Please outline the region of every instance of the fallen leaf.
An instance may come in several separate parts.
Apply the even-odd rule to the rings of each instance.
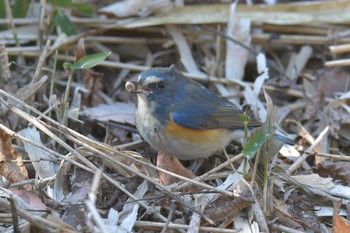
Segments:
[[[121,17],[140,16],[144,17],[154,13],[163,13],[168,11],[172,9],[172,2],[168,0],[157,1],[149,0],[128,0],[124,1],[119,1],[115,3],[106,6],[100,9],[99,8],[99,13],[103,13],[109,15],[113,15],[117,17]]]
[[[13,189],[11,188],[10,190],[14,193],[18,195],[21,199],[33,209],[36,210],[46,210],[46,206],[45,205],[41,200],[39,196],[32,191],[23,190]]]
[[[8,181],[13,182],[17,182],[25,180],[28,178],[28,173],[22,161],[22,158],[20,154],[13,148],[11,140],[12,137],[6,132],[1,129],[0,130],[0,174],[5,177]],[[30,189],[30,186],[26,186],[26,189]]]
[[[320,177],[316,174],[311,174],[307,175],[296,175],[291,177],[300,183],[311,187],[319,189],[332,189],[335,185],[332,181],[332,179],[330,178],[324,178]]]
[[[159,167],[171,172],[181,175],[188,178],[194,179],[196,176],[182,165],[181,163],[176,157],[168,155],[166,151],[162,150],[158,152],[157,161],[157,167]],[[169,185],[180,181],[179,179],[165,173],[161,172],[159,172],[159,181],[165,185]],[[196,188],[192,186],[190,186],[185,190],[188,191],[192,191],[196,190]]]
[[[331,177],[336,180],[340,180],[346,184],[346,185],[350,185],[350,163],[348,162],[339,162],[327,161],[323,161],[323,162],[319,164],[314,168],[313,167],[313,172],[318,173],[320,176],[325,177]]]
[[[85,87],[89,90],[89,94],[84,98],[83,103],[88,106],[96,106],[103,103],[103,99],[101,95],[103,87],[102,81],[103,75],[102,73],[93,71],[94,70],[88,69],[83,69],[82,71],[83,81],[85,85]]]
[[[76,48],[76,52],[75,61],[72,66],[76,69],[81,69],[83,80],[85,87],[89,90],[88,94],[84,96],[84,100],[83,101],[84,105],[89,106],[96,106],[104,102],[101,95],[103,87],[103,85],[101,81],[103,77],[103,74],[98,72],[93,71],[91,68],[107,58],[111,53],[97,53],[89,55],[86,55],[85,50],[85,41],[82,37],[78,42]]]
[[[116,103],[110,104],[102,104],[96,107],[86,108],[80,113],[81,115],[92,119],[98,121],[104,122],[108,121],[112,121],[120,123],[127,123],[133,125],[135,125],[134,114],[134,110],[135,108],[133,103],[114,102]]]
[[[350,86],[348,85],[349,79],[349,73],[347,70],[340,68],[327,68],[323,69],[319,69],[311,71],[311,73],[314,77],[318,77],[314,80],[312,80],[312,83],[316,86],[318,86],[321,81],[323,82],[322,89],[323,92],[326,98],[327,97],[334,98],[335,94],[339,92],[345,92],[350,91]]]
[[[349,221],[345,219],[338,214],[342,203],[341,199],[340,201],[335,201],[333,204],[333,212],[332,233],[339,233],[350,232],[350,225]]]
[[[251,6],[240,4],[237,7],[237,16],[240,18],[248,18],[255,22],[282,25],[291,25],[309,23],[334,23],[348,21],[350,17],[346,9],[350,9],[350,3],[347,1],[343,1],[330,1],[308,2],[285,4],[278,4],[271,6],[256,4]],[[119,22],[120,24],[127,28],[131,28],[171,24],[199,24],[222,23],[227,23],[229,15],[229,7],[224,4],[211,4],[203,5],[195,5],[173,8],[174,9],[166,14],[161,14],[144,18],[143,17],[128,19]],[[327,10],[327,14],[323,13],[326,8]]]
[[[303,82],[304,90],[308,95],[310,102],[307,106],[303,115],[302,120],[307,121],[314,121],[315,118],[317,114],[320,110],[323,105],[324,95],[322,90],[323,88],[323,83],[321,80],[318,84],[317,89],[310,81],[305,78],[304,77]]]
[[[250,206],[254,203],[254,195],[252,192],[252,190],[247,182],[241,179],[236,185],[233,191],[235,193],[235,197],[224,197],[213,203],[210,208],[207,208],[203,214],[214,221],[217,221],[235,213]]]

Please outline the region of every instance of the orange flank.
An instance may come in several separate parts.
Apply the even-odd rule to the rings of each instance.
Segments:
[[[168,124],[168,125],[166,129],[166,134],[183,140],[187,140],[190,141],[203,143],[210,142],[218,140],[222,140],[221,139],[225,131],[225,129],[207,129],[203,130],[197,129],[193,129],[188,127],[182,126],[176,123],[171,119]]]

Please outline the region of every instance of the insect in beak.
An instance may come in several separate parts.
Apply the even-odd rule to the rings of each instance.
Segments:
[[[125,85],[126,90],[130,93],[134,93],[139,94],[139,93],[147,95],[148,94],[152,92],[150,88],[146,86],[141,85],[139,82],[135,81],[127,81]]]

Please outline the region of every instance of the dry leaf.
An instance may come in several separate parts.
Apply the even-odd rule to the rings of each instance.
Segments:
[[[75,51],[75,61],[77,61],[84,57],[86,55],[85,52],[85,40],[84,38],[80,38],[77,44]]]
[[[56,175],[56,171],[54,162],[50,161],[56,159],[56,157],[55,157],[48,152],[29,143],[25,142],[23,142],[25,151],[26,151],[30,159],[35,162],[32,163],[38,177],[42,179],[50,177],[54,177]],[[43,146],[44,148],[44,145],[41,140],[39,131],[34,127],[29,127],[20,131],[19,134],[30,140],[30,141]]]
[[[82,69],[81,71],[83,79],[83,82],[85,86],[89,91],[88,95],[86,96],[85,97],[83,101],[84,105],[89,106],[96,106],[104,102],[102,97],[101,94],[103,87],[101,80],[103,77],[103,73],[96,72],[91,69]],[[85,41],[82,37],[78,43],[76,47],[76,55],[75,60],[77,61],[84,57],[86,55],[85,50]]]
[[[5,177],[8,181],[13,182],[17,182],[25,180],[28,178],[28,173],[22,161],[22,158],[20,154],[13,148],[11,140],[11,136],[1,129],[0,130],[0,174]],[[29,189],[29,186],[25,187]]]
[[[349,221],[345,219],[338,214],[342,203],[341,199],[340,201],[334,202],[333,211],[333,220],[332,225],[333,225],[332,229],[332,233],[341,233],[350,232],[350,225]]]
[[[325,177],[331,177],[336,180],[340,180],[347,184],[348,185],[350,185],[350,163],[348,162],[339,162],[327,161],[323,161],[323,162],[317,165],[313,170],[313,172],[317,172],[320,176]]]
[[[252,190],[248,185],[249,184],[245,181],[241,180],[237,184],[233,190],[236,195],[232,200],[232,197],[224,197],[215,202],[214,203],[215,206],[212,205],[209,209],[208,207],[204,213],[205,217],[206,216],[214,221],[217,221],[224,218],[229,216],[237,212],[250,206],[254,201]]]
[[[35,95],[39,90],[46,82],[49,76],[45,75],[43,77],[36,82],[32,82],[25,85],[16,91],[15,97],[28,104],[34,105],[34,99]],[[9,112],[7,119],[11,125],[12,129],[16,129],[19,124],[19,122],[22,122],[19,115],[12,112]],[[16,102],[9,100],[9,103],[21,109],[23,109],[23,107]]]
[[[166,151],[162,150],[158,152],[157,161],[157,167],[159,167],[171,172],[181,175],[188,178],[194,179],[196,176],[182,165],[178,159],[176,157],[168,155]],[[165,185],[169,185],[180,181],[179,179],[162,172],[159,172],[159,181]],[[193,187],[189,187],[185,190],[189,191],[189,190],[193,191],[196,189]]]
[[[21,199],[33,209],[36,210],[46,210],[46,206],[45,205],[41,200],[39,196],[32,191],[30,191],[14,189],[11,188],[10,190],[14,193],[18,195]]]
[[[335,23],[348,22],[350,19],[350,14],[347,13],[350,8],[350,1],[337,0],[339,1],[332,1],[306,2],[287,4],[278,4],[273,6],[259,5],[246,6],[241,3],[237,8],[237,16],[240,18],[248,18],[254,22],[284,25],[290,25],[310,23],[318,23],[322,22],[327,23]],[[212,4],[208,5],[194,5],[175,8],[165,15],[160,15],[143,18],[128,19],[120,22],[120,25],[129,28],[152,26],[168,24],[199,24],[222,23],[227,23],[229,16],[229,7],[224,4]]]
[[[37,92],[46,82],[48,78],[48,76],[46,75],[44,76],[36,82],[27,84],[21,88],[17,90],[16,95],[17,98],[25,102],[29,101]]]
[[[315,86],[318,86],[318,83],[322,81],[323,83],[322,90],[326,98],[327,97],[334,98],[335,94],[341,92],[345,92],[350,91],[350,85],[348,85],[349,79],[349,73],[347,70],[339,68],[327,68],[323,69],[319,69],[311,71],[311,73],[314,77],[318,77],[314,80],[312,80],[312,84],[313,82]]]
[[[82,69],[83,81],[85,85],[85,86],[89,91],[89,93],[84,99],[83,103],[88,106],[96,106],[103,103],[103,99],[101,95],[103,87],[103,85],[101,81],[103,77],[103,73],[92,71],[94,70],[88,69]]]
[[[307,185],[314,188],[319,189],[327,190],[328,189],[332,189],[335,185],[332,180],[331,178],[324,178],[320,177],[316,174],[312,174],[308,175],[296,175],[291,177],[301,184]]]
[[[135,107],[133,103],[114,102],[116,103],[110,104],[102,104],[98,106],[84,109],[80,114],[83,116],[87,117],[94,120],[104,122],[111,121],[121,123],[123,124],[126,123],[133,125],[135,125],[134,115],[134,111]]]
[[[9,68],[10,66],[8,59],[8,56],[6,50],[5,45],[4,45],[0,43],[0,78],[1,76],[0,80],[4,80],[2,81],[4,82],[8,81],[11,77],[11,73]],[[0,83],[1,88],[2,87],[4,83]]]
[[[144,17],[151,14],[156,13],[164,13],[168,11],[173,7],[171,1],[167,0],[156,0],[158,1],[150,0],[126,0],[124,1],[119,1],[110,5],[104,7],[99,10],[99,13],[105,13],[103,14],[113,15],[117,17],[122,17],[139,16]]]
[[[323,84],[321,80],[318,84],[317,89],[315,88],[313,83],[312,83],[306,79],[303,79],[303,84],[305,92],[306,93],[307,93],[309,97],[310,103],[306,108],[304,114],[302,118],[304,120],[313,121],[317,114],[323,104],[324,97],[322,89],[323,89]]]

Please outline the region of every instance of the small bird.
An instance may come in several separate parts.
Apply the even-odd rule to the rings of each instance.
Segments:
[[[141,73],[136,81],[126,83],[125,87],[128,92],[137,94],[137,101],[135,113],[136,127],[143,138],[155,149],[159,151],[165,149],[168,154],[182,160],[189,160],[203,158],[210,156],[215,152],[223,149],[235,138],[238,131],[241,136],[244,128],[240,115],[244,113],[238,106],[219,96],[199,83],[192,80],[186,77],[173,66],[168,67],[163,67],[151,68]],[[249,116],[248,128],[254,128],[262,125],[253,116]]]

